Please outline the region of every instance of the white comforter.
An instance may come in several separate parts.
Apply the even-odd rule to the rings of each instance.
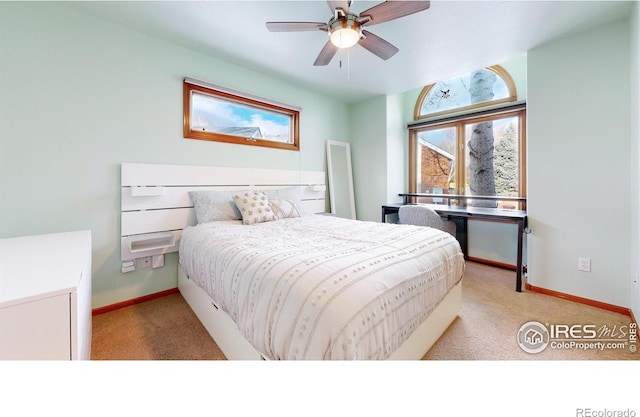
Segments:
[[[183,232],[180,244],[180,262],[189,278],[202,287],[219,306],[230,315],[250,343],[268,359],[385,359],[404,342],[462,277],[465,263],[458,242],[450,235],[435,229],[415,226],[356,221],[321,215],[312,215],[244,226],[239,222],[214,222],[186,228]]]

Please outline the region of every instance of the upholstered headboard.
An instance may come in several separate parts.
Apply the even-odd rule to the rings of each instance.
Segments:
[[[306,212],[315,213],[325,212],[326,208],[325,200],[326,196],[325,173],[321,171],[307,171],[249,168],[154,164],[138,163],[122,163],[121,168],[121,257],[122,261],[177,251],[182,229],[188,225],[196,225],[196,218],[194,209],[188,191],[205,190],[262,189],[292,187],[299,187],[302,195],[302,203]]]

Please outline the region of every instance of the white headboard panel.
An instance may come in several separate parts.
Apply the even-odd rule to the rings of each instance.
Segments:
[[[181,232],[184,227],[196,224],[195,210],[187,192],[197,190],[228,190],[249,188],[262,189],[297,186],[301,188],[304,207],[307,212],[318,213],[325,212],[326,185],[324,171],[306,171],[248,168],[153,164],[137,163],[123,163],[121,167],[121,259],[125,261],[143,257],[177,251]]]

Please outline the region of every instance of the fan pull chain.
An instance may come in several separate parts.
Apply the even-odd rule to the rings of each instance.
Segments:
[[[348,49],[347,50],[347,82],[349,85],[350,81],[350,50],[352,48],[350,48]]]
[[[349,85],[350,81],[350,49],[351,48],[347,49],[347,82]],[[340,59],[339,62],[339,68],[342,69],[342,59]]]

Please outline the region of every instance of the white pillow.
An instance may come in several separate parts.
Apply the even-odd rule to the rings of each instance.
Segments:
[[[189,196],[194,205],[197,223],[206,223],[214,221],[239,220],[243,218],[233,200],[234,195],[246,191],[244,190],[236,190],[234,191],[190,191]]]
[[[300,187],[286,187],[284,188],[271,189],[263,190],[267,195],[270,201],[287,200],[293,203],[300,216],[306,215],[302,203],[302,191]]]
[[[270,199],[270,205],[274,214],[277,219],[301,217],[301,213],[300,212],[292,200],[279,200],[271,201]]]
[[[249,191],[244,193],[234,195],[233,199],[242,216],[243,224],[247,225],[276,220],[277,219],[273,212],[266,194],[263,192],[253,191]]]

